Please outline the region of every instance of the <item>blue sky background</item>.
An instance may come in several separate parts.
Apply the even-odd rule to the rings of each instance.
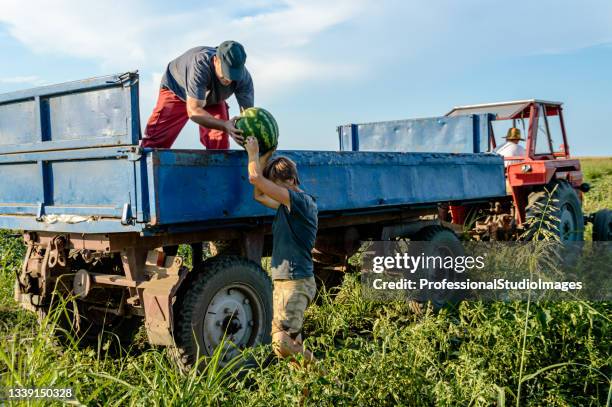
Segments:
[[[160,77],[168,61],[194,45],[216,45],[227,38],[243,42],[248,54],[247,64],[256,84],[256,105],[268,108],[278,120],[281,131],[280,149],[337,149],[336,129],[337,124],[442,115],[455,105],[533,98],[565,101],[566,123],[573,155],[612,155],[612,2],[603,0],[575,1],[530,1],[440,0],[435,2],[389,1],[235,1],[226,3],[199,1],[111,1],[87,2],[72,0],[36,1],[0,0],[0,93],[20,89],[137,69],[141,72],[141,122],[145,123],[155,102]],[[200,148],[195,124],[189,123],[175,144],[176,148]],[[232,97],[232,113],[239,111]]]

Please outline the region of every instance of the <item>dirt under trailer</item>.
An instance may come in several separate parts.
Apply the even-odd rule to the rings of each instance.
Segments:
[[[126,336],[144,323],[150,344],[172,346],[184,366],[192,365],[200,352],[211,354],[225,336],[238,349],[268,342],[272,315],[271,282],[260,261],[271,252],[271,224],[274,213],[254,201],[246,170],[246,152],[237,150],[219,151],[145,149],[139,147],[138,76],[133,72],[0,95],[0,229],[21,230],[28,250],[15,284],[15,298],[23,307],[43,315],[51,310],[54,292],[73,298],[73,327],[86,338],[107,329]],[[278,151],[297,163],[303,188],[316,198],[319,210],[319,232],[313,258],[317,272],[323,277],[342,270],[347,260],[359,247],[361,241],[428,236],[438,230],[449,231],[438,216],[442,207],[468,205],[488,205],[509,200],[502,156],[478,151],[488,131],[487,115],[471,115],[433,119],[416,125],[414,133],[432,142],[435,135],[462,140],[461,152],[301,151]],[[193,267],[188,269],[173,247],[183,244],[192,245]],[[360,142],[350,126],[340,130],[341,146]],[[214,256],[203,259],[206,242],[215,242]]]

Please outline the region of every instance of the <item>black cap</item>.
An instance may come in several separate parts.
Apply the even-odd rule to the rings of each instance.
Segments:
[[[243,47],[240,43],[233,41],[225,41],[217,47],[217,57],[220,58],[223,75],[224,77],[233,81],[240,81],[244,76],[246,70],[244,66],[246,59],[246,53]]]

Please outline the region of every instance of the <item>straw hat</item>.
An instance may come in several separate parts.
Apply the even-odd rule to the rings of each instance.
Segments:
[[[514,128],[509,128],[506,136],[505,139],[510,140],[525,140],[521,137],[521,133],[519,129],[512,127]]]

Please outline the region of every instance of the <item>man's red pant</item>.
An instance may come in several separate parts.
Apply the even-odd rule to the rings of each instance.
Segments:
[[[182,100],[172,91],[164,88],[160,88],[158,100],[151,116],[148,121],[141,144],[143,147],[164,148],[170,148],[178,136],[180,132],[188,120],[186,107],[186,103]],[[225,132],[218,130],[205,128],[200,125],[200,142],[208,149],[229,149],[229,137]],[[214,117],[221,120],[229,120],[228,105],[223,101],[217,104],[203,107],[204,109]]]

